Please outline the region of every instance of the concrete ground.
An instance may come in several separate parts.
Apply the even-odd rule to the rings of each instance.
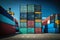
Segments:
[[[60,40],[60,34],[51,34],[45,33],[43,34],[19,34],[8,37],[2,38],[0,38],[0,40]]]

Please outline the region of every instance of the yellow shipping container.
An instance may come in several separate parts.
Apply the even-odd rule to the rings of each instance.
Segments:
[[[60,20],[56,20],[55,22],[56,24],[60,24]]]
[[[41,12],[35,12],[35,14],[41,14]]]
[[[19,21],[21,22],[27,22],[27,20],[26,19],[22,19],[22,20]]]
[[[35,22],[41,22],[43,20],[37,19],[36,18]]]

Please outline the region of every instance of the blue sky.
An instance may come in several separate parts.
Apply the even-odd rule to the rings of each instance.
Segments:
[[[20,4],[39,4],[43,7],[41,9],[42,11],[42,17],[47,17],[51,15],[51,14],[60,13],[60,9],[59,2],[54,0],[48,0],[50,1],[44,0],[0,0],[0,4],[4,9],[8,10],[9,7],[11,7],[13,12],[16,14],[14,16],[19,22],[20,18],[19,20],[20,16]]]

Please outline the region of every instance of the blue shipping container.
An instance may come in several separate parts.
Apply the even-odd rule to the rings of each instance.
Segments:
[[[41,19],[41,14],[35,14],[35,18],[37,19]]]
[[[42,27],[42,23],[40,22],[35,22],[35,27],[37,28],[41,28]]]
[[[48,33],[55,33],[56,28],[55,30],[55,28],[50,28],[49,30],[48,28]]]
[[[44,33],[44,29],[42,29],[42,33]]]
[[[21,21],[20,26],[22,28],[26,28],[27,27],[27,23],[23,22],[23,24]]]
[[[54,23],[50,23],[52,24],[48,24],[48,30],[50,28],[54,28]]]
[[[28,20],[34,20],[34,14],[33,13],[29,13],[28,16]]]
[[[27,14],[25,13],[21,13],[20,16],[21,19],[26,19],[27,18]]]

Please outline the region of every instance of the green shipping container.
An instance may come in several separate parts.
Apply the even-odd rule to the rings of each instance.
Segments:
[[[28,32],[27,30],[28,34],[34,34],[34,28],[28,28]]]
[[[21,34],[27,34],[27,28],[21,28],[19,29],[20,33]]]
[[[28,5],[28,12],[34,12],[34,5]]]

